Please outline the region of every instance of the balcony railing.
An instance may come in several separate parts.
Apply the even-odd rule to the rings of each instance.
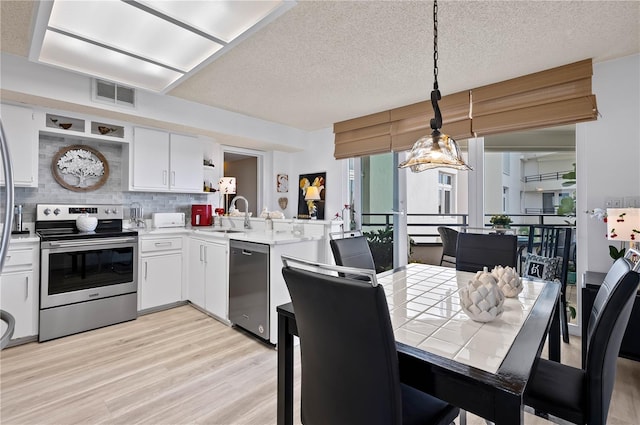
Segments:
[[[437,231],[437,227],[444,226],[455,228],[459,230],[468,227],[468,214],[450,214],[446,215],[438,214],[407,214],[407,218],[408,236],[417,244],[423,244],[440,243],[439,235]],[[511,227],[515,232],[528,231],[528,226],[537,224],[554,225],[567,225],[568,217],[555,214],[508,214],[513,221]],[[365,232],[384,228],[384,227],[393,225],[393,220],[394,214],[390,213],[362,213],[362,228]],[[492,227],[489,221],[491,216],[499,213],[485,214],[485,222],[484,226],[488,229]]]
[[[527,176],[524,177],[524,183],[531,182],[538,182],[550,180],[559,180],[563,178],[562,176],[570,172],[570,170],[565,171],[553,172]]]

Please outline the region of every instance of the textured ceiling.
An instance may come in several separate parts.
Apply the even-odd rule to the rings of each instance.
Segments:
[[[433,82],[432,32],[432,2],[394,1],[300,1],[295,7],[172,90],[170,95],[307,130],[329,127],[336,122],[428,99]],[[640,1],[441,1],[439,5],[439,84],[443,95],[590,58],[599,62],[640,52]],[[1,1],[1,50],[26,57],[30,38],[31,1]]]

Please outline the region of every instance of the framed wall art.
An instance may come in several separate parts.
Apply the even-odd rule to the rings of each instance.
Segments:
[[[289,188],[288,174],[277,174],[276,185],[277,183],[277,192],[280,193],[287,193]]]
[[[325,202],[326,180],[326,171],[321,173],[301,174],[299,178],[299,184],[298,189],[299,193],[298,202],[297,217],[303,219],[318,219],[323,220],[325,217]]]
[[[54,156],[51,165],[52,174],[55,180],[62,186],[70,190],[78,192],[84,192],[96,190],[105,184],[109,176],[109,166],[107,160],[100,152],[95,149],[85,145],[72,145],[60,149]]]

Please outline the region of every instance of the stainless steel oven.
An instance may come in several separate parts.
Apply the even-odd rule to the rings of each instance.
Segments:
[[[137,232],[122,229],[122,211],[120,206],[90,205],[37,205],[36,230],[40,237],[41,255],[39,340],[43,341],[137,318],[137,276],[138,242]],[[98,227],[93,232],[82,232],[77,229],[73,217],[85,212],[98,217]]]

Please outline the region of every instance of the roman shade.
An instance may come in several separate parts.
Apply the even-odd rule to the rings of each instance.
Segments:
[[[459,141],[474,137],[590,121],[596,119],[598,114],[595,96],[592,92],[591,79],[593,71],[591,58],[582,61],[493,84],[444,96],[439,104],[443,117],[442,132]],[[394,151],[409,150],[419,138],[430,133],[430,120],[434,115],[430,100],[334,124],[335,142],[334,158],[340,159]]]
[[[591,94],[592,60],[586,60],[471,90],[472,114],[472,132],[480,136],[595,120],[597,116],[595,95]]]
[[[390,124],[390,111],[385,111],[334,124],[335,141],[334,156],[337,159],[341,159],[389,152],[391,147]]]

